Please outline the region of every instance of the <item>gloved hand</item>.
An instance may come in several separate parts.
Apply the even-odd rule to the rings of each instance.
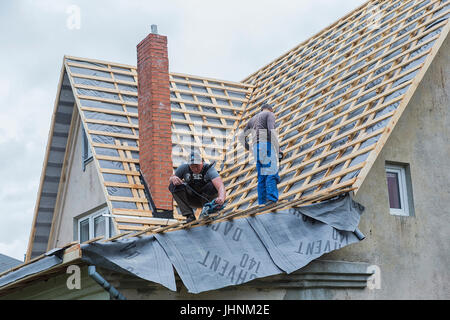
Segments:
[[[279,151],[279,158],[278,156],[279,160],[280,162],[284,157],[284,153],[281,151]]]

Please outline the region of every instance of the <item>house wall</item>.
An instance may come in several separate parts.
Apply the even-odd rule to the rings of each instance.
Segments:
[[[329,254],[324,258],[352,261],[364,261],[379,267],[381,278],[381,288],[353,294],[352,298],[397,299],[450,299],[449,249],[450,229],[450,147],[449,143],[450,133],[450,36],[447,37],[404,112],[357,194],[355,200],[367,207],[360,222],[360,230],[366,235],[366,239],[360,243]],[[389,214],[388,194],[384,167],[386,161],[409,163],[413,194],[415,216],[409,217],[393,216]],[[335,298],[346,298],[342,294],[336,293]]]
[[[80,117],[78,116],[76,122],[73,127],[73,138],[70,147],[70,154],[68,158],[68,163],[66,171],[64,184],[61,188],[60,204],[58,208],[57,217],[54,229],[55,234],[52,238],[51,246],[56,247],[62,246],[74,240],[74,218],[86,213],[90,212],[100,207],[106,206],[106,201],[93,160],[85,165],[85,171],[83,171],[82,158],[83,150],[82,135],[82,131],[80,127]]]

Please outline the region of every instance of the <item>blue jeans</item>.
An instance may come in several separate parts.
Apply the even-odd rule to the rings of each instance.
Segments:
[[[258,194],[258,204],[264,204],[268,201],[278,202],[278,192],[277,185],[280,180],[278,173],[278,155],[273,147],[272,147],[270,142],[260,142],[253,146],[254,157],[256,161],[256,166],[258,178],[258,184],[257,188]]]

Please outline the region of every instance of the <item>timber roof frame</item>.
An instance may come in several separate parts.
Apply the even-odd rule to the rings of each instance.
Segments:
[[[205,159],[216,162],[227,188],[227,208],[220,220],[244,216],[256,205],[256,175],[251,154],[244,151],[235,139],[236,134],[258,110],[262,103],[272,104],[276,115],[281,147],[285,149],[285,157],[280,164],[280,208],[319,201],[349,191],[357,192],[432,61],[449,32],[449,0],[370,0],[341,19],[260,69],[239,83],[170,72],[170,97],[172,105],[172,135],[174,168],[178,165],[192,143],[200,148]],[[59,91],[70,88],[74,93],[74,103],[93,149],[94,161],[116,229],[119,233],[117,237],[175,230],[183,227],[180,223],[153,217],[140,180],[138,154],[139,148],[137,115],[137,67],[98,60],[64,56]],[[45,159],[33,224],[36,225],[46,168]],[[33,228],[30,238],[28,257],[34,240]],[[105,179],[112,176],[120,177],[120,181]],[[55,104],[54,119],[57,111],[58,100]],[[50,132],[46,160],[51,141]],[[174,213],[175,218],[181,221],[181,216]],[[258,214],[268,211],[260,208]]]

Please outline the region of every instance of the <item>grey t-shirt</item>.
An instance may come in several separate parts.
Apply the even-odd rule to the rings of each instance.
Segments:
[[[263,110],[251,118],[248,122],[244,130],[238,138],[244,146],[245,137],[250,135],[251,139],[249,144],[253,145],[258,142],[262,142],[269,141],[275,146],[277,153],[279,149],[279,144],[275,128],[276,126],[274,113],[267,110]]]
[[[218,177],[219,177],[219,173],[217,171],[214,167],[215,166],[211,166],[206,172],[204,178],[201,173],[197,174],[193,173],[192,176],[193,180],[203,180],[206,182],[208,182]],[[187,176],[190,172],[190,169],[188,164],[182,164],[176,169],[175,174],[177,176],[181,179],[185,179],[186,181]],[[204,163],[204,165],[209,165],[205,163]]]
[[[262,111],[254,116],[252,119],[250,119],[246,126],[244,130],[248,130],[250,129],[257,130],[257,131],[265,129],[270,130],[274,130],[275,128],[275,118],[274,114],[270,111]]]

